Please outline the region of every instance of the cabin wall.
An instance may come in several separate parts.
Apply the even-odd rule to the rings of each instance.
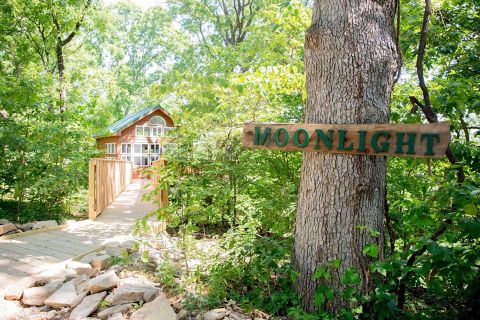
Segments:
[[[97,138],[97,148],[104,152],[98,157],[100,158],[115,157],[116,160],[121,160],[121,143],[131,143],[133,148],[133,143],[145,143],[152,144],[157,143],[162,144],[168,141],[167,139],[155,137],[150,137],[136,136],[136,125],[146,125],[153,116],[162,116],[165,120],[167,127],[174,127],[174,123],[170,117],[158,109],[141,119],[133,123],[121,131],[119,136],[113,136]],[[106,143],[116,143],[116,155],[105,154],[106,147]],[[141,170],[147,167],[137,167],[133,166],[133,174],[134,178],[142,178]]]

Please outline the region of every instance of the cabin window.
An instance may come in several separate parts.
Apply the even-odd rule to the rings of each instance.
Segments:
[[[158,155],[150,155],[150,166],[153,162],[154,161],[155,161],[159,159],[161,157]]]
[[[152,126],[166,126],[166,122],[164,118],[160,116],[155,116],[150,119],[149,124]]]
[[[132,144],[130,143],[122,143],[121,146],[121,153],[124,154],[131,154],[132,152]]]
[[[148,154],[149,152],[149,144],[134,144],[134,153],[137,154]]]
[[[106,148],[106,154],[116,154],[116,143],[107,143],[105,144]]]
[[[137,166],[148,166],[149,164],[149,156],[147,155],[135,155],[134,158],[134,165]]]
[[[158,144],[150,144],[150,154],[160,154],[160,145]]]
[[[142,135],[146,136],[150,136],[150,131],[151,131],[149,126],[144,126],[144,134]]]
[[[126,161],[131,162],[132,160],[132,156],[130,155],[122,155],[121,158],[122,161]]]
[[[139,136],[143,136],[144,134],[143,126],[137,126],[136,129],[136,135]]]

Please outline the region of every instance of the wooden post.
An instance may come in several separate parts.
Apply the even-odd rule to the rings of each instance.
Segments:
[[[95,179],[96,159],[90,159],[89,163],[88,186],[89,184],[88,191],[88,198],[89,218],[90,220],[94,220],[96,216],[95,208],[96,206],[96,201],[95,197],[96,193],[95,187],[96,187]]]

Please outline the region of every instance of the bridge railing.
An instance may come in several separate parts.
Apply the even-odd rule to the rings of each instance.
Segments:
[[[89,164],[89,188],[88,192],[89,204],[89,219],[95,220],[98,215],[131,183],[133,170],[131,162],[115,160],[110,160],[95,158],[91,158]]]

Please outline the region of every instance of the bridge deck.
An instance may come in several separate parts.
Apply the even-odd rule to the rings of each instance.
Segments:
[[[130,236],[134,222],[148,213],[156,209],[155,205],[151,202],[142,201],[142,197],[145,192],[144,185],[144,180],[137,180],[130,184],[103,212],[95,221],[88,220],[75,223],[70,227],[60,230],[55,230],[29,235],[7,240],[0,240],[0,289],[26,276],[35,274],[54,265],[85,253],[109,242],[120,242],[125,240]]]

